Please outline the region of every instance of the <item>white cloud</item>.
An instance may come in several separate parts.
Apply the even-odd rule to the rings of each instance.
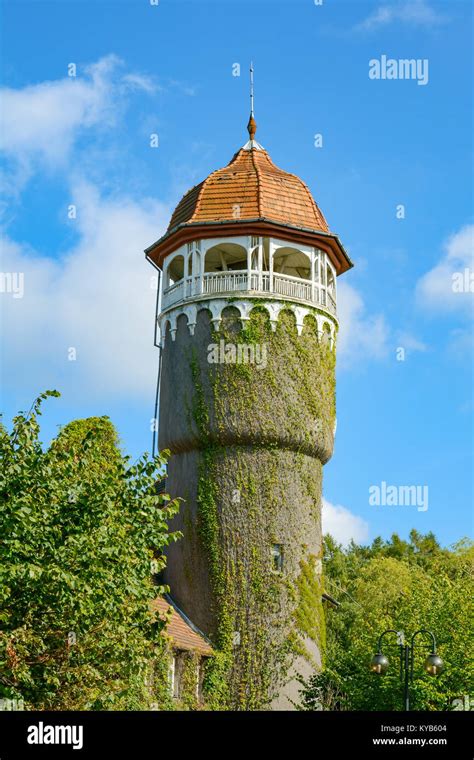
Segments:
[[[132,89],[142,90],[150,94],[153,94],[158,91],[162,91],[163,88],[156,83],[152,78],[144,75],[133,73],[123,75],[122,81]]]
[[[367,314],[361,294],[352,286],[344,282],[338,282],[338,317],[340,325],[337,348],[338,360],[343,368],[368,358],[381,358],[386,355],[388,348],[387,344],[388,330],[384,316],[380,314],[371,315]]]
[[[53,163],[64,160],[69,152],[79,130],[94,126],[106,118],[111,119],[114,111],[110,91],[110,77],[119,62],[115,56],[110,56],[87,68],[87,78],[69,77],[54,81],[49,81],[16,90],[5,88],[1,91],[4,107],[2,135],[3,149],[6,153],[20,159],[26,156],[38,155]]]
[[[402,2],[397,2],[382,5],[377,8],[364,20],[355,26],[356,29],[370,31],[391,24],[395,22],[399,22],[411,25],[432,28],[440,25],[446,22],[446,17],[440,14],[425,0],[405,0]]]
[[[473,304],[473,293],[467,286],[474,275],[474,225],[466,225],[448,239],[444,246],[444,255],[434,267],[419,279],[416,286],[417,303],[428,311],[433,313],[454,312],[467,315],[472,314]]]
[[[3,271],[24,273],[24,297],[18,300],[6,292],[1,295],[5,328],[3,332],[3,359],[15,384],[24,383],[34,393],[52,385],[81,397],[92,396],[119,396],[129,399],[151,394],[156,379],[157,351],[153,346],[153,336],[156,290],[152,290],[152,276],[157,273],[145,259],[143,250],[164,231],[169,209],[155,200],[147,199],[137,202],[128,198],[103,200],[96,188],[84,182],[76,182],[72,199],[77,208],[77,229],[79,236],[77,244],[58,260],[35,254],[23,246],[6,239],[3,246]],[[68,350],[71,346],[77,350],[77,361],[68,361]]]
[[[323,534],[329,534],[338,542],[346,547],[352,539],[355,543],[363,544],[367,542],[369,537],[369,526],[367,522],[344,507],[339,505],[334,505],[323,498],[322,503],[322,526]]]
[[[410,333],[406,332],[399,332],[397,335],[397,346],[404,348],[406,352],[407,351],[412,353],[415,352],[425,352],[428,350],[428,346],[423,342]]]
[[[35,168],[66,168],[73,149],[79,137],[87,131],[110,129],[114,127],[126,101],[126,92],[139,89],[149,93],[154,93],[158,86],[148,77],[134,73],[123,73],[123,63],[116,55],[109,55],[86,67],[82,76],[78,66],[76,77],[69,77],[27,86],[21,89],[3,88],[0,93],[3,103],[2,126],[2,151],[10,162],[10,171],[3,180],[4,190],[11,194],[20,191]]]

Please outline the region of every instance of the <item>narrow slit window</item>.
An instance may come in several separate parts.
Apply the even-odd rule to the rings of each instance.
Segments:
[[[176,656],[172,655],[169,662],[168,677],[168,684],[169,692],[172,697],[176,696],[175,692],[176,684],[175,674],[176,672]]]
[[[273,544],[271,552],[272,560],[272,568],[274,572],[282,572],[283,568],[283,544]]]

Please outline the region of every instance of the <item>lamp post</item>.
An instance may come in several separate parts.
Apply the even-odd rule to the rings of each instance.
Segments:
[[[377,652],[372,659],[370,667],[373,673],[380,675],[384,675],[389,667],[389,660],[382,652],[382,641],[383,637],[390,633],[394,633],[397,637],[397,642],[400,652],[400,678],[404,686],[404,710],[410,711],[409,692],[409,685],[413,680],[414,666],[415,638],[420,634],[427,634],[431,639],[431,650],[426,659],[424,665],[425,671],[432,676],[436,676],[442,672],[444,666],[442,660],[436,652],[436,640],[434,634],[430,631],[426,629],[421,629],[417,631],[412,635],[410,644],[406,643],[403,631],[397,631],[394,629],[388,629],[379,636]]]

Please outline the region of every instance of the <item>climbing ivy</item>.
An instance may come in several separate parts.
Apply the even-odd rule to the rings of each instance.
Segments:
[[[249,363],[210,364],[194,347],[188,360],[194,389],[188,417],[199,439],[199,467],[197,493],[197,530],[207,561],[217,625],[214,640],[216,654],[207,664],[204,685],[211,709],[264,709],[276,695],[298,657],[317,665],[314,654],[307,649],[311,639],[321,653],[325,644],[324,617],[321,602],[322,580],[317,566],[320,537],[320,519],[322,464],[331,454],[335,409],[335,352],[318,333],[315,312],[305,318],[302,334],[298,335],[293,312],[283,309],[274,331],[263,303],[256,303],[248,320],[241,328],[230,298],[229,309],[224,312],[219,330],[211,329],[210,340],[266,347],[268,359],[265,367]],[[292,538],[283,574],[272,571],[270,544],[287,542],[288,530]],[[308,524],[309,543],[299,522],[300,518]],[[296,500],[292,509],[282,509],[289,498]],[[282,526],[282,513],[291,524]]]

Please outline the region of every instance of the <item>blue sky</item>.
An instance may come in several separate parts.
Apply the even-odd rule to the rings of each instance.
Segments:
[[[338,423],[335,454],[325,469],[325,524],[343,540],[431,530],[447,545],[472,532],[473,481],[472,476],[472,292],[453,292],[452,274],[472,270],[472,144],[471,5],[462,1],[339,2],[332,0],[225,2],[100,2],[14,2],[3,3],[2,76],[3,91],[2,272],[24,272],[24,297],[0,292],[4,325],[2,349],[2,407],[8,420],[48,386],[62,391],[62,399],[48,402],[43,419],[43,437],[46,443],[62,423],[81,416],[109,414],[118,427],[125,449],[134,456],[150,447],[157,354],[153,347],[154,291],[142,250],[162,234],[173,208],[185,190],[228,161],[247,138],[249,60],[254,60],[257,137],[279,166],[304,178],[356,265],[339,280],[340,337],[337,393]],[[368,487],[381,484],[429,486],[429,508],[370,506]],[[369,79],[370,59],[428,59],[429,81]],[[159,134],[159,148],[150,148],[151,133]],[[313,145],[316,133],[323,135],[323,148]],[[76,77],[68,77],[68,64],[76,64]],[[241,65],[241,77],[232,76],[234,63]],[[397,218],[398,205],[403,204],[406,218]],[[76,218],[68,218],[69,206],[75,205]],[[77,361],[67,360],[74,347]]]

